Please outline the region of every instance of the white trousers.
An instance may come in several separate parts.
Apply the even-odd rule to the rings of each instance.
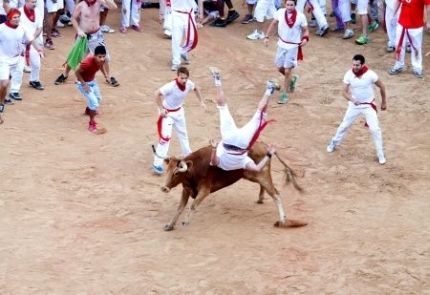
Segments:
[[[395,9],[387,5],[385,9],[385,18],[387,33],[388,40],[387,45],[389,46],[396,47],[396,32],[397,26],[398,12],[396,15],[395,10]]]
[[[318,24],[319,28],[327,27],[328,25],[327,20],[322,9],[321,8],[319,3],[318,0],[298,0],[297,2],[296,9],[301,12],[303,13],[304,12],[304,8],[307,2],[308,2],[313,6],[313,10],[312,12]]]
[[[265,120],[267,115],[258,110],[256,112],[251,119],[243,127],[239,128],[237,127],[233,118],[229,110],[227,104],[223,106],[218,106],[220,117],[220,131],[223,142],[238,147],[245,149],[247,148],[250,142],[261,123],[261,120]]]
[[[140,17],[141,1],[139,0],[122,0],[122,6],[121,23],[121,27],[125,27],[126,28],[130,26],[131,25],[139,26],[140,21]]]
[[[339,9],[341,14],[342,22],[345,23],[350,22],[351,20],[351,4],[350,0],[339,0]]]
[[[185,113],[182,107],[179,111],[173,112],[168,113],[167,117],[163,118],[161,124],[161,133],[164,138],[171,138],[173,129],[174,129],[179,141],[182,153],[185,156],[191,153],[187,131],[186,126]],[[160,138],[156,149],[156,153],[153,164],[156,166],[161,166],[163,163],[163,158],[168,156],[167,155],[170,143],[170,140],[165,141]]]
[[[40,77],[41,61],[40,55],[37,51],[32,45],[30,48],[30,60],[31,72],[29,81],[40,81]]]
[[[185,31],[188,26],[188,18],[189,18],[188,14],[180,13],[172,11],[171,15],[172,27],[171,34],[172,32],[172,37],[171,41],[172,47],[172,65],[180,65],[181,61],[181,54],[188,54],[182,47],[184,43],[186,35]],[[192,16],[194,19],[194,15],[192,12]]]
[[[19,92],[22,84],[24,65],[25,65],[25,61],[24,57],[20,56],[17,63],[15,67],[12,67],[10,73],[11,77],[11,81],[10,92]]]
[[[355,106],[353,103],[349,102],[349,105],[342,122],[339,126],[335,135],[332,139],[332,143],[336,146],[340,145],[344,138],[347,132],[350,127],[359,116],[364,116],[369,127],[373,140],[376,149],[376,153],[378,157],[384,157],[383,144],[382,133],[379,124],[376,111],[369,105],[363,105]]]
[[[407,32],[405,32],[401,46],[400,58],[396,62],[394,66],[396,68],[403,68],[405,65],[405,50],[406,42],[410,41],[411,45],[411,62],[413,69],[418,71],[422,71],[422,45],[423,31],[423,27],[415,29],[407,29]],[[401,36],[403,30],[403,26],[397,23],[396,36],[396,46],[399,44]],[[407,35],[409,34],[410,40]]]

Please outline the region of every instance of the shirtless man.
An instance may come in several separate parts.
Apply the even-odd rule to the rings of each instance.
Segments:
[[[100,28],[100,6],[102,5],[110,9],[116,9],[117,7],[113,0],[85,0],[76,5],[72,18],[72,23],[77,35],[80,37],[87,37],[88,41],[88,51],[94,54],[94,50],[97,46],[101,45],[105,46],[103,34]],[[110,76],[109,65],[109,54],[107,51],[106,56],[106,61],[103,66],[106,82],[115,87],[120,85],[114,77]],[[71,69],[66,63],[65,71],[53,82],[57,85],[63,84],[66,80]]]

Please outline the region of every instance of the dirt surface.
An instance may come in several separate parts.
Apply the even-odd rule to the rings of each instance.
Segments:
[[[175,76],[170,70],[170,41],[162,37],[157,10],[145,10],[143,16],[143,33],[114,34],[105,36],[112,58],[112,72],[122,85],[117,88],[108,87],[99,74],[103,99],[99,122],[109,131],[100,137],[87,131],[87,118],[83,116],[85,102],[73,85],[73,76],[62,87],[53,84],[72,42],[73,33],[71,28],[62,30],[64,37],[56,40],[57,50],[46,52],[41,78],[47,89],[41,93],[27,87],[27,73],[22,91],[25,100],[7,108],[5,122],[0,128],[0,294],[430,294],[430,211],[429,192],[430,168],[429,76],[420,81],[408,72],[392,78],[385,71],[393,64],[393,55],[385,53],[385,41],[382,29],[372,35],[373,42],[361,48],[333,33],[323,39],[313,36],[304,51],[305,59],[298,69],[300,80],[297,92],[288,105],[270,104],[269,115],[277,121],[263,132],[262,141],[276,143],[279,152],[302,176],[299,181],[306,191],[301,195],[290,186],[284,186],[281,165],[274,159],[273,177],[281,193],[288,217],[307,221],[310,225],[297,229],[280,229],[272,227],[278,216],[274,204],[267,196],[264,205],[257,205],[258,185],[243,181],[215,194],[204,201],[188,227],[178,225],[175,231],[165,233],[162,228],[174,214],[180,197],[180,187],[165,195],[159,190],[165,179],[151,173],[152,153],[150,145],[156,142],[154,91]],[[224,87],[233,114],[239,125],[245,123],[254,112],[268,78],[279,77],[273,65],[276,42],[272,39],[269,47],[244,39],[254,26],[237,23],[225,29],[206,27],[200,30],[200,46],[191,53],[191,79],[201,87],[206,100],[214,99],[215,91],[207,69],[209,65],[219,66],[224,75]],[[333,154],[326,153],[326,146],[341,120],[348,104],[341,98],[342,79],[354,53],[362,53],[387,86],[389,110],[379,113],[388,163],[382,166],[377,163],[371,136],[361,121],[355,124],[341,147]],[[194,95],[189,95],[185,105],[191,144],[193,150],[207,144],[209,137],[219,137],[217,109],[210,101],[207,112],[201,109]],[[179,154],[178,141],[174,137],[170,154]],[[117,30],[117,11],[107,19]],[[430,71],[430,58],[425,58],[424,70]],[[430,51],[427,34],[425,51]]]

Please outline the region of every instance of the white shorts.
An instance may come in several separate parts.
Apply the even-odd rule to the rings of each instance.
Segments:
[[[264,22],[265,19],[272,19],[276,10],[274,0],[258,0],[254,12],[254,17],[257,21],[258,22]]]
[[[20,58],[20,56],[16,56],[18,57],[10,58],[4,58],[0,59],[0,80],[9,80],[10,76],[10,74],[17,66],[19,62]]]
[[[64,8],[64,4],[63,0],[57,0],[54,4],[53,0],[46,0],[45,2],[45,6],[48,13],[53,13],[58,11],[59,10]]]
[[[369,0],[358,0],[357,3],[357,14],[360,15],[365,15],[369,12],[368,11]]]
[[[297,67],[297,61],[298,47],[293,47],[289,49],[282,48],[278,46],[278,47],[275,59],[275,65],[279,68],[285,68],[289,69]]]

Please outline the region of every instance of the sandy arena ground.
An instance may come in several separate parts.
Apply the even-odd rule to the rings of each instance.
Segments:
[[[101,123],[109,132],[98,137],[86,131],[87,119],[82,114],[86,104],[73,85],[73,75],[63,87],[53,85],[72,42],[72,28],[63,29],[63,38],[54,40],[57,50],[46,52],[41,80],[47,88],[42,93],[27,87],[27,73],[22,91],[24,100],[6,108],[5,122],[0,128],[0,294],[430,294],[430,181],[430,92],[429,88],[430,58],[425,58],[426,77],[420,81],[408,72],[392,78],[385,71],[393,64],[393,54],[385,54],[385,41],[382,29],[371,35],[373,42],[361,48],[333,33],[323,39],[311,35],[311,41],[305,49],[305,60],[298,69],[300,78],[298,91],[288,105],[270,104],[270,117],[277,120],[263,132],[262,141],[275,143],[280,154],[303,176],[298,180],[306,191],[301,195],[290,186],[284,186],[281,165],[274,159],[274,180],[281,193],[289,217],[309,222],[309,226],[298,229],[279,229],[272,226],[277,219],[275,206],[268,196],[264,205],[256,205],[258,185],[242,181],[205,199],[189,227],[178,226],[174,232],[163,232],[163,226],[173,216],[180,197],[180,187],[165,195],[159,190],[165,179],[151,173],[152,153],[150,145],[156,142],[154,91],[175,76],[170,70],[170,41],[162,38],[157,9],[143,11],[143,33],[114,34],[106,36],[112,59],[112,72],[122,85],[112,89],[98,76],[103,96]],[[244,39],[254,26],[236,23],[225,29],[206,27],[200,30],[200,45],[191,55],[191,79],[201,86],[209,111],[202,110],[193,94],[188,97],[185,106],[192,149],[207,145],[209,137],[219,137],[217,109],[209,100],[214,98],[215,90],[207,69],[208,65],[218,66],[224,74],[224,86],[234,116],[239,124],[245,123],[253,113],[268,78],[279,77],[273,65],[276,42],[272,39],[269,47]],[[342,146],[333,154],[326,153],[326,145],[343,117],[347,104],[341,96],[342,79],[354,53],[363,53],[388,88],[388,111],[379,113],[386,148],[387,164],[381,167],[377,162],[370,134],[360,121],[354,125]],[[118,11],[109,16],[108,23],[118,30]],[[178,141],[174,138],[170,154],[179,154]],[[427,33],[424,53],[430,51]]]

